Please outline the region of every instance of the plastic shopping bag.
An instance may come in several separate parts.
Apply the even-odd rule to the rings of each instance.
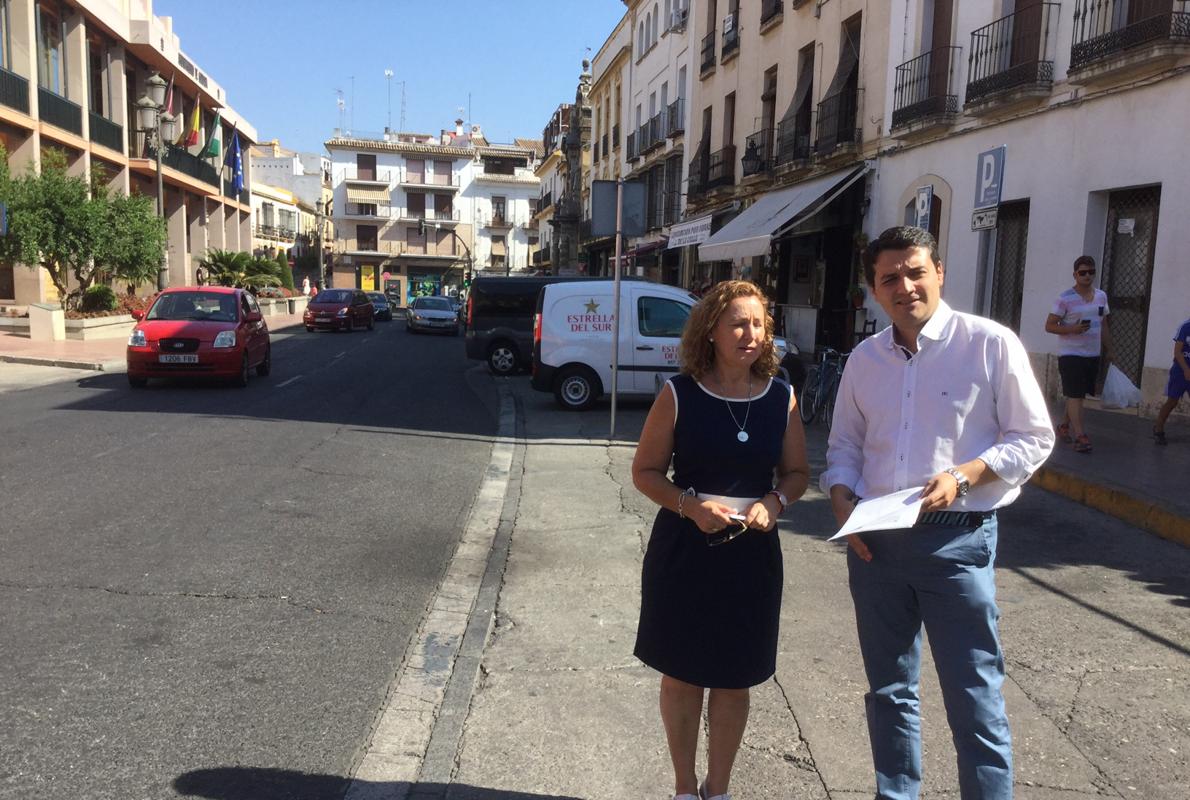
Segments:
[[[1113,364],[1109,366],[1101,398],[1103,406],[1111,408],[1126,408],[1139,405],[1141,395],[1140,391],[1128,378],[1122,371]]]

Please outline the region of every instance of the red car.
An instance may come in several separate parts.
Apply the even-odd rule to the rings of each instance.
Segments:
[[[366,293],[357,289],[343,289],[329,288],[321,291],[310,300],[303,318],[306,329],[311,332],[318,328],[350,332],[358,328],[374,329],[374,321],[375,309]]]
[[[129,337],[127,352],[127,378],[132,387],[144,387],[150,377],[167,377],[177,375],[196,375],[231,378],[240,386],[247,385],[250,370],[254,368],[259,376],[269,375],[271,367],[271,349],[269,333],[254,295],[244,290],[210,286],[167,289],[160,294],[147,312],[133,314],[139,321]]]

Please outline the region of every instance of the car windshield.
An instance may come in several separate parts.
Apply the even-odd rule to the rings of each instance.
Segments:
[[[238,319],[236,294],[196,291],[194,292],[171,292],[160,295],[146,316],[147,320],[188,320],[234,322]]]
[[[351,293],[346,290],[339,290],[330,289],[321,291],[316,297],[315,302],[332,304],[334,303],[349,304],[351,301]]]
[[[415,302],[415,307],[421,310],[428,310],[451,311],[455,310],[445,298],[435,297],[418,298]]]
[[[384,295],[377,293],[370,293],[366,296],[373,302],[376,303],[387,304],[387,300]]]

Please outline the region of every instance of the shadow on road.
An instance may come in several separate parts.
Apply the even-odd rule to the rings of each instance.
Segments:
[[[337,776],[258,767],[222,767],[191,771],[176,778],[172,785],[181,796],[205,798],[212,800],[341,800],[351,785],[350,779]],[[462,784],[419,783],[415,784],[386,782],[382,783],[364,782],[356,787],[357,797],[379,800],[403,795],[413,800],[430,800],[435,797],[444,800],[580,800],[575,797],[529,793],[478,787]]]

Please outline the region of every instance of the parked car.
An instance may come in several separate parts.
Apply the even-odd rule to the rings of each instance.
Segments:
[[[518,369],[528,369],[532,363],[533,325],[538,294],[544,286],[560,282],[591,279],[556,276],[477,277],[471,284],[465,310],[466,354],[471,359],[486,361],[491,372],[497,375],[510,375]]]
[[[316,297],[311,298],[303,317],[306,330],[311,332],[316,329],[341,330],[349,332],[361,327],[370,330],[374,328],[375,313],[373,305],[367,294],[361,290],[351,289],[328,288],[320,291]]]
[[[459,331],[459,321],[457,313],[448,298],[439,296],[417,297],[406,310],[406,330],[411,333],[426,330],[441,331],[457,336]]]
[[[382,292],[368,292],[366,293],[374,308],[374,318],[379,321],[392,321],[393,317],[393,312],[387,297]]]
[[[271,372],[271,348],[269,332],[255,297],[243,289],[208,287],[176,287],[162,291],[147,312],[136,311],[132,314],[138,321],[129,338],[127,349],[127,379],[132,387],[144,387],[150,378],[189,375],[231,378],[240,386],[247,386],[250,370],[255,369],[258,375],[265,376]]]

